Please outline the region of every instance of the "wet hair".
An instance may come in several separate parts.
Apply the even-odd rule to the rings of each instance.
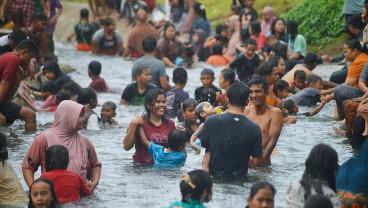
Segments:
[[[60,103],[65,100],[70,100],[71,97],[69,92],[65,90],[62,90],[58,91],[55,97],[58,103]]]
[[[69,161],[69,154],[68,150],[65,146],[59,145],[54,145],[46,149],[45,156],[45,167],[47,172],[50,171],[54,170],[67,169]]]
[[[3,166],[5,167],[5,160],[9,159],[8,158],[8,154],[7,145],[6,135],[4,133],[0,132],[0,161],[1,161]]]
[[[281,59],[284,59],[280,56],[275,56],[271,58],[270,61],[272,61],[277,67],[279,63],[280,58]]]
[[[27,52],[33,55],[36,55],[38,51],[38,47],[37,46],[33,41],[29,39],[24,39],[26,40],[22,40],[15,48],[16,51],[25,50],[23,49],[27,50]]]
[[[142,47],[144,52],[149,53],[154,52],[155,48],[156,50],[157,44],[157,40],[154,38],[150,36],[145,37],[142,41]]]
[[[135,73],[136,74],[136,78],[141,75],[144,71],[148,70],[152,70],[150,68],[146,67],[140,67],[139,69],[138,67]]]
[[[357,29],[361,29],[363,25],[361,18],[361,16],[359,15],[351,15],[347,20],[347,24],[352,26],[352,27]]]
[[[257,42],[253,39],[249,39],[245,41],[245,46],[252,45],[257,46]]]
[[[187,72],[184,68],[180,67],[178,67],[174,69],[173,74],[173,82],[176,84],[185,84],[187,81],[188,76]]]
[[[92,74],[96,76],[100,75],[102,66],[100,62],[98,61],[91,61],[88,66],[88,68]]]
[[[296,70],[294,74],[294,79],[299,79],[306,80],[307,78],[306,73],[302,70]]]
[[[322,81],[322,78],[320,76],[316,75],[311,75],[307,80],[307,85],[309,85],[313,83],[314,84],[320,81]]]
[[[238,82],[233,84],[227,89],[226,96],[229,100],[229,103],[234,106],[241,107],[245,107],[247,103],[249,96],[250,92],[248,87],[243,83],[242,82]]]
[[[50,72],[54,74],[55,76],[55,80],[61,76],[65,74],[61,71],[61,70],[59,66],[56,62],[48,62],[44,65],[43,70],[44,75],[46,72]]]
[[[185,147],[186,140],[186,136],[184,132],[180,130],[176,129],[172,129],[168,136],[167,146],[173,151],[181,151],[181,149],[184,145]]]
[[[256,36],[257,36],[262,32],[261,25],[259,22],[255,21],[253,21],[252,23],[251,21],[250,27],[253,35],[254,34]]]
[[[241,8],[236,5],[231,5],[230,11],[231,10],[232,11],[237,15],[240,13],[241,9]]]
[[[200,96],[199,94],[199,98],[198,102],[204,102],[204,101],[208,102],[212,105],[215,105],[216,101],[216,91],[214,89],[210,88],[204,88],[201,92]]]
[[[263,87],[265,92],[268,92],[269,90],[269,84],[266,79],[261,76],[257,75],[253,77],[249,80],[248,85],[250,88],[253,85],[260,85],[260,83]]]
[[[173,23],[169,22],[164,26],[163,30],[164,32],[164,36],[162,37],[166,38],[166,31],[171,27],[173,27],[175,31],[175,25]]]
[[[251,188],[250,193],[250,199],[253,199],[256,194],[262,189],[267,189],[271,190],[271,191],[273,194],[274,197],[276,193],[276,190],[274,186],[270,183],[265,181],[259,181],[255,183],[254,183]]]
[[[48,18],[45,12],[41,11],[36,11],[33,15],[33,19],[32,17],[33,22],[38,21],[42,21],[47,22],[48,20]]]
[[[97,95],[94,89],[87,87],[89,88],[83,88],[79,91],[77,101],[79,104],[84,105],[88,104],[92,104],[93,102],[97,97]]]
[[[23,30],[19,29],[16,29],[14,30],[9,34],[8,39],[10,39],[15,43],[13,44],[17,45],[22,41],[26,39],[27,39],[27,35]]]
[[[110,106],[114,112],[115,111],[116,111],[117,106],[114,102],[110,101],[105,102],[102,106],[102,107],[105,106]]]
[[[288,50],[288,45],[284,44],[275,44],[272,48],[272,50],[275,54],[275,56],[279,56],[281,57],[285,60],[289,59],[287,58]]]
[[[211,75],[213,78],[215,75],[215,74],[213,70],[208,68],[204,68],[201,72],[201,76],[204,75]]]
[[[306,168],[303,175],[302,179],[300,181],[301,186],[303,187],[305,191],[304,197],[305,201],[312,193],[312,188],[315,190],[316,194],[323,194],[322,185],[325,181],[332,190],[336,192],[336,178],[335,173],[338,168],[338,156],[336,152],[333,148],[328,145],[324,144],[319,144],[314,146],[311,151],[305,163]]]
[[[194,100],[196,99],[191,98],[187,98],[187,99],[183,101],[182,106],[182,108],[183,112],[187,110],[189,108],[196,108],[197,104],[198,106],[198,101]]]
[[[318,62],[318,56],[314,53],[308,53],[305,58],[304,60],[304,64],[308,65],[317,64]],[[358,41],[358,43],[360,47],[360,43]]]
[[[223,46],[219,44],[217,44],[213,46],[212,50],[212,54],[215,55],[222,55],[223,53]]]
[[[298,34],[298,25],[296,21],[294,20],[289,20],[286,24],[287,31],[291,38],[291,40],[295,40],[295,39]]]
[[[52,94],[53,95],[55,95],[58,91],[56,84],[54,81],[46,81],[42,83],[41,82],[40,90],[44,92],[48,92]]]
[[[271,34],[275,35],[275,29],[274,29],[278,21],[283,21],[284,25],[285,24],[285,20],[282,18],[279,17],[277,18],[272,21],[271,28]]]
[[[80,18],[83,19],[81,18],[85,19],[88,19],[89,17],[89,10],[87,9],[81,9],[80,12]]]
[[[165,92],[161,89],[155,88],[157,89],[152,89],[147,92],[145,101],[145,105],[144,105],[146,113],[146,122],[151,125],[153,126],[154,125],[151,121],[150,119],[151,115],[151,109],[156,102],[157,102],[157,98],[159,95],[163,95],[165,98],[166,100]],[[168,128],[169,125],[169,121],[166,117],[165,115],[161,117],[164,123],[165,123]],[[165,113],[166,115],[166,112]]]
[[[282,90],[288,90],[289,86],[288,82],[287,82],[284,80],[277,80],[274,85],[273,91],[276,96],[278,90],[284,91]]]
[[[53,54],[48,54],[50,55],[46,55],[44,58],[45,63],[49,62],[53,62],[58,63],[58,57],[57,56]]]
[[[62,89],[68,91],[70,93],[71,97],[72,97],[78,94],[81,90],[82,89],[81,86],[74,81],[71,80],[69,81],[64,84],[63,83]]]
[[[201,16],[202,18],[207,19],[206,12],[204,5],[201,3],[197,2],[193,5],[193,9],[197,15]]]
[[[327,197],[321,194],[316,194],[308,197],[304,204],[304,208],[333,208],[333,205],[330,199]]]
[[[50,189],[51,194],[53,198],[52,202],[51,200],[50,208],[59,208],[60,206],[60,205],[55,192],[54,184],[51,180],[44,178],[39,178],[35,180],[30,187],[29,196],[29,203],[28,208],[35,208],[35,205],[33,204],[32,197],[32,188],[34,184],[41,182],[48,184]]]
[[[70,81],[71,81],[71,78],[68,76],[64,74],[63,76],[58,77],[55,81],[56,86],[58,90],[62,89],[62,88],[64,85],[65,84]]]
[[[296,104],[296,102],[294,100],[290,99],[285,99],[287,100],[283,100],[283,104],[285,109],[288,110],[289,114],[293,114],[298,113],[294,111],[294,107]]]
[[[344,44],[348,46],[349,49],[353,50],[355,49],[359,51],[360,52],[362,52],[362,48],[360,42],[358,40],[354,39],[349,39],[351,40],[347,40]]]
[[[231,85],[235,83],[235,72],[231,69],[224,69],[219,73],[221,73],[225,81],[229,81],[229,85]]]
[[[108,27],[109,26],[115,22],[115,20],[109,17],[107,17],[104,21],[104,25],[103,23],[104,27]]]
[[[180,189],[182,196],[182,202],[189,203],[191,199],[200,200],[202,195],[206,191],[211,191],[213,186],[213,184],[211,176],[206,172],[202,170],[194,170],[187,173],[189,176],[190,180],[189,182],[184,180],[183,179],[180,183]]]
[[[203,108],[206,104],[210,105],[212,104],[206,101],[199,103],[196,107],[195,109],[195,113],[197,117],[200,121],[200,123],[204,123],[205,122],[204,117],[201,116],[201,113],[204,112]]]
[[[223,32],[224,24],[218,24],[217,26],[216,24],[215,31],[216,34],[221,34],[222,30]]]
[[[267,74],[268,75],[271,75],[273,70],[273,68],[277,66],[274,62],[270,61],[266,61],[264,62],[258,66],[256,70],[256,74],[261,76],[265,78]]]

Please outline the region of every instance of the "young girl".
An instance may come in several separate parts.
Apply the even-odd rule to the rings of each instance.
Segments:
[[[43,108],[37,104],[37,103],[33,98],[28,95],[24,94],[25,98],[24,98],[26,102],[30,107],[33,110],[37,112],[55,112],[59,103],[60,103],[65,100],[69,100],[70,98],[70,94],[64,90],[61,90],[55,95],[55,99],[53,103],[47,107]]]
[[[57,85],[57,90],[59,90],[61,89],[63,84],[70,80],[70,77],[68,76],[62,72],[59,66],[56,62],[47,62],[44,66],[42,70],[43,70],[43,73],[48,80],[50,80],[55,81],[56,87]]]
[[[54,186],[53,182],[47,179],[42,178],[38,178],[40,179],[35,180],[30,187],[29,203],[28,208],[59,208],[60,206],[59,202],[58,201],[54,190]]]
[[[258,182],[257,182],[252,186],[250,195],[247,200],[248,206],[247,204],[246,208],[273,208],[274,206],[274,199],[276,192],[276,190],[273,185],[265,181],[260,181]]]
[[[212,198],[212,190],[213,184],[211,176],[207,173],[202,170],[194,170],[189,172],[182,175],[181,177],[180,188],[182,196],[182,201],[178,201],[173,203],[168,207],[172,208],[187,207],[206,208],[202,203],[208,203]]]
[[[80,195],[84,196],[88,196],[92,194],[92,190],[87,186],[81,177],[77,174],[67,170],[69,162],[69,152],[67,148],[61,145],[53,145],[46,150],[45,159],[46,173],[41,174],[40,178],[46,178],[50,180],[54,183],[56,190],[56,197],[60,203],[66,203],[80,200]]]
[[[225,92],[220,95],[218,95],[218,100],[217,98],[216,106],[222,106],[226,104],[226,89],[231,85],[235,83],[235,73],[233,70],[229,69],[224,69],[220,72],[219,77],[219,87],[224,90],[224,91]]]
[[[97,113],[96,113],[91,109],[94,109],[97,105],[98,101],[96,92],[91,88],[82,88],[78,94],[77,102],[80,104],[85,106],[84,123],[84,129],[91,130],[100,130],[98,122],[99,122],[99,119]]]

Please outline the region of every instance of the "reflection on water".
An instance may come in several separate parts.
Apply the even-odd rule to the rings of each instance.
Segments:
[[[100,183],[93,196],[83,199],[78,203],[66,205],[69,207],[166,207],[173,201],[180,200],[179,179],[182,173],[194,169],[201,168],[201,161],[204,151],[199,155],[195,155],[187,145],[188,155],[187,161],[184,167],[167,170],[163,170],[132,164],[133,149],[127,152],[122,148],[122,141],[129,123],[134,116],[140,116],[143,112],[143,106],[118,106],[116,119],[119,123],[118,127],[97,132],[82,132],[89,137],[96,149],[98,156],[102,163],[102,173]],[[213,199],[207,207],[244,207],[252,183],[259,180],[266,180],[274,184],[277,190],[276,201],[276,207],[285,207],[285,194],[291,181],[296,179],[300,179],[304,170],[304,162],[312,147],[321,142],[329,144],[338,151],[340,164],[351,156],[351,146],[341,143],[343,139],[335,136],[331,127],[339,123],[332,120],[333,104],[329,103],[316,117],[299,116],[297,124],[284,126],[277,145],[278,153],[272,156],[272,167],[251,169],[247,181],[240,183],[225,184],[219,183],[214,184]],[[87,74],[87,67],[90,61],[97,60],[101,62],[103,67],[101,76],[105,79],[110,87],[118,90],[120,94],[98,94],[99,104],[95,110],[99,115],[103,103],[110,100],[118,103],[123,89],[131,80],[131,61],[126,61],[121,58],[101,57],[93,57],[88,54],[75,52],[73,46],[66,46],[62,49],[58,42],[58,54],[60,63],[67,63],[77,70],[69,75],[83,87],[87,87],[91,80]],[[10,151],[9,158],[19,177],[23,186],[26,187],[21,171],[21,164],[24,156],[35,136],[39,134],[45,129],[44,124],[53,120],[53,113],[37,113],[37,119],[39,130],[36,134],[22,135],[23,128],[21,122],[16,122],[12,127],[18,136],[9,143]],[[195,88],[201,85],[199,78],[201,69],[188,70],[188,83],[185,90],[193,97]],[[320,66],[315,72],[325,78],[330,74],[332,70],[336,70],[337,66]],[[215,82],[217,86],[218,76],[221,69],[215,69],[216,77]],[[306,112],[311,109],[301,107],[299,112]],[[171,78],[173,69],[167,69],[167,73]],[[39,171],[36,176],[40,175]]]

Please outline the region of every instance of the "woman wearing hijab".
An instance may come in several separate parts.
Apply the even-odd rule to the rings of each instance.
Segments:
[[[241,43],[240,37],[241,27],[240,29],[239,16],[237,15],[233,15],[229,18],[228,25],[231,31],[231,36],[229,40],[228,48],[225,54],[223,55],[234,58],[236,51],[236,46],[240,43]]]
[[[274,14],[274,9],[271,7],[268,6],[264,8],[262,14],[262,20],[261,25],[262,33],[267,34],[271,31],[271,29],[272,21],[276,18]]]
[[[84,113],[85,111],[84,106],[69,100],[67,100],[60,103],[55,113],[55,117],[53,127],[47,130],[37,137],[35,138],[24,159],[22,165],[23,176],[29,188],[34,180],[34,174],[40,165],[42,173],[46,171],[45,166],[45,153],[47,148],[53,145],[62,145],[68,148],[70,158],[68,168],[68,170],[78,174],[86,181],[91,181],[88,185],[93,191],[98,186],[101,170],[101,164],[98,159],[93,145],[88,138],[78,132],[83,128],[84,120]]]
[[[201,61],[206,61],[207,57],[206,51],[204,47],[204,44],[206,40],[205,33],[202,29],[197,29],[199,30],[196,30],[193,36],[192,41],[193,48],[196,55],[198,56],[200,62]]]
[[[341,203],[347,207],[367,207],[368,203],[368,140],[366,139],[361,148],[359,152],[354,156],[341,165],[338,171],[336,179],[337,190],[340,196]]]

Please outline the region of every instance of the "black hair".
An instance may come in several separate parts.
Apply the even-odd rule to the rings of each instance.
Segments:
[[[324,144],[319,144],[314,146],[311,151],[305,163],[306,168],[303,175],[302,179],[300,181],[301,186],[303,187],[305,191],[304,197],[305,201],[312,193],[312,187],[317,194],[323,194],[322,184],[327,181],[327,184],[332,190],[336,192],[336,178],[335,173],[338,168],[338,156],[336,152],[333,148],[328,145]]]
[[[288,52],[288,45],[284,44],[275,44],[272,48],[273,53],[274,51],[275,56],[279,56],[283,58],[285,60],[289,59],[287,58]]]
[[[278,39],[274,36],[276,35],[270,34],[266,37],[266,40],[267,42],[273,39]]]
[[[252,39],[249,39],[245,41],[245,46],[252,45],[257,46],[257,44],[256,40]]]
[[[199,98],[198,102],[202,102],[204,101],[208,102],[212,105],[214,106],[216,102],[216,91],[214,89],[210,88],[205,88],[201,91],[201,95],[200,93],[198,100]]]
[[[16,46],[17,45],[22,41],[26,39],[27,39],[27,35],[23,30],[19,29],[16,29],[14,30],[9,34],[8,39],[14,40],[13,41]]]
[[[136,74],[136,78],[142,74],[145,70],[152,70],[150,68],[146,67],[139,67],[138,69],[137,67],[135,74]]]
[[[347,24],[352,26],[352,27],[357,29],[361,29],[363,24],[362,21],[361,16],[359,15],[351,15],[347,20]]]
[[[275,31],[276,32],[274,28],[275,28],[277,22],[281,20],[285,25],[285,20],[282,18],[279,17],[277,18],[272,21],[271,28],[271,34],[275,35]]]
[[[245,107],[247,103],[249,96],[250,92],[248,87],[243,83],[242,82],[238,82],[233,84],[227,89],[226,96],[229,100],[229,103],[234,106],[241,107]]]
[[[287,31],[287,32],[290,36],[291,40],[295,40],[295,39],[298,34],[298,25],[296,21],[294,20],[290,20],[286,23]]]
[[[222,55],[223,53],[223,46],[221,44],[217,44],[213,46],[212,50],[212,54],[215,55]]]
[[[67,169],[69,162],[69,154],[68,150],[65,146],[59,145],[54,145],[46,149],[45,156],[45,166],[46,172],[50,171],[55,170]]]
[[[110,101],[105,102],[102,106],[111,106],[112,110],[115,111],[116,111],[117,106],[114,102]]]
[[[48,20],[48,18],[45,12],[41,11],[36,11],[33,15],[33,16],[32,20],[35,21],[42,21],[47,22]]]
[[[4,133],[0,132],[0,161],[2,161],[2,165],[5,166],[5,160],[9,159],[8,158],[8,154],[7,145],[6,135]]]
[[[144,52],[149,53],[154,52],[155,48],[156,50],[157,44],[157,40],[154,38],[150,36],[145,37],[142,41],[142,47]]]
[[[65,90],[62,90],[58,91],[55,97],[58,103],[60,103],[65,100],[70,100],[71,97],[69,92]]]
[[[203,109],[204,105],[208,104],[210,105],[212,104],[206,101],[202,101],[204,102],[201,102],[196,106],[195,113],[200,122],[200,123],[204,123],[205,121],[204,117],[201,116],[201,113],[205,111]]]
[[[65,75],[63,75],[59,77],[55,80],[55,83],[58,90],[62,89],[63,85],[72,80],[71,79],[69,76],[68,76],[64,74]]]
[[[191,199],[200,200],[204,192],[207,191],[209,192],[212,191],[213,184],[211,176],[206,172],[202,170],[194,170],[187,173],[189,175],[190,181],[181,180],[180,185],[180,189],[182,196],[182,202],[189,203]]]
[[[100,75],[102,66],[100,62],[98,61],[94,61],[96,60],[92,61],[91,61],[88,66],[88,68],[92,74],[96,76]]]
[[[27,50],[27,52],[35,56],[36,56],[37,52],[38,52],[38,48],[37,46],[32,40],[28,39],[25,39],[21,41],[15,48],[16,51],[25,50],[23,49]]]
[[[167,146],[173,151],[177,151],[175,152],[181,151],[181,149],[184,145],[185,147],[186,137],[186,136],[184,132],[180,130],[176,129],[172,129],[168,136]]]
[[[253,34],[258,37],[258,35],[262,32],[261,25],[259,22],[255,21],[254,21],[252,22],[251,22],[250,26],[252,34]]]
[[[56,84],[54,81],[46,81],[42,83],[41,82],[40,90],[44,92],[48,92],[52,94],[53,95],[55,95],[58,91]]]
[[[81,18],[85,19],[88,19],[89,17],[89,10],[87,9],[81,9],[80,12],[80,18],[83,19]]]
[[[157,98],[159,95],[163,95],[165,98],[166,100],[165,92],[161,89],[155,88],[157,89],[152,89],[147,92],[145,101],[145,105],[144,105],[146,113],[146,122],[151,125],[153,126],[154,125],[151,121],[150,119],[151,115],[151,109],[156,102],[157,102]],[[166,117],[165,114],[162,118],[163,122],[165,123],[168,128],[169,125],[169,121]],[[165,113],[166,115],[166,112]]]
[[[189,45],[189,46],[184,47],[184,50],[183,51],[187,58],[192,58],[195,54],[195,52],[192,46]]]
[[[115,22],[115,20],[109,17],[107,17],[104,21],[104,25],[103,23],[104,27],[108,27],[109,26]]]
[[[241,8],[236,5],[231,5],[230,11],[231,10],[232,11],[237,15],[240,13],[241,9]]]
[[[87,87],[89,88],[83,88],[79,91],[77,101],[79,104],[84,105],[88,104],[92,104],[93,102],[97,97],[97,95],[94,89]]]
[[[274,186],[270,183],[265,181],[259,181],[255,183],[254,183],[251,188],[250,193],[250,199],[253,199],[256,194],[262,189],[267,189],[271,190],[271,191],[273,194],[274,197],[276,193],[276,190]]]
[[[299,79],[306,80],[307,78],[306,73],[302,70],[296,70],[294,74],[294,79]]]
[[[215,74],[213,70],[208,68],[204,68],[201,72],[201,76],[204,75],[211,75],[213,78],[215,75]]]
[[[317,64],[318,60],[318,56],[314,53],[307,53],[307,54],[304,60],[304,64],[308,65]],[[360,47],[360,43],[358,41],[358,43]]]
[[[229,81],[229,85],[231,85],[235,83],[235,72],[231,69],[224,69],[219,73],[221,73],[225,81]]]
[[[265,78],[267,74],[268,75],[271,75],[274,67],[276,67],[276,64],[274,62],[270,61],[266,61],[264,62],[258,66],[256,70],[256,74],[261,76]]]
[[[366,1],[363,8],[365,8],[367,11],[368,14],[368,2]],[[365,21],[367,21],[368,19],[368,15],[365,16]]]
[[[216,34],[221,34],[221,33],[223,30],[224,25],[222,24],[218,24],[217,26],[216,24],[215,31]]]
[[[55,80],[61,76],[65,74],[61,71],[61,70],[59,66],[56,62],[48,62],[44,65],[43,69],[43,73],[50,72],[54,74],[55,76]]]
[[[273,91],[276,96],[278,90],[282,90],[280,91],[287,90],[289,87],[288,81],[287,83],[285,80],[280,80],[282,79],[278,80],[277,80],[274,85]]]
[[[333,208],[333,205],[330,199],[327,197],[321,194],[315,194],[308,197],[304,204],[304,208]]]
[[[81,86],[74,81],[71,80],[69,81],[64,84],[63,83],[62,89],[63,89],[69,92],[71,96],[72,97],[78,94],[81,90],[82,89]]]
[[[347,40],[344,44],[348,46],[349,49],[353,50],[355,49],[359,51],[360,52],[362,52],[362,48],[360,42],[358,40],[354,39],[349,39],[351,40]]]
[[[49,185],[51,194],[53,198],[52,202],[51,200],[50,208],[59,208],[60,206],[60,205],[55,192],[54,183],[50,180],[46,178],[39,178],[35,180],[30,187],[29,196],[29,203],[28,208],[35,208],[35,205],[33,204],[32,197],[32,188],[34,184],[41,182],[45,183]]]
[[[269,90],[269,84],[265,78],[261,76],[257,75],[253,77],[249,80],[248,85],[250,88],[253,85],[260,85],[260,83],[263,87],[265,92],[268,92]]]
[[[285,109],[288,110],[289,114],[293,114],[297,113],[294,109],[295,104],[296,106],[296,102],[294,100],[290,99],[285,99],[287,100],[283,100],[283,104]]]
[[[49,62],[53,62],[58,63],[58,57],[57,56],[53,54],[48,54],[50,55],[46,55],[44,58],[45,63]]]
[[[206,12],[204,5],[201,3],[197,2],[193,5],[193,9],[197,15],[201,16],[202,18],[207,19]]]
[[[314,84],[318,82],[318,81],[322,81],[322,78],[320,76],[316,75],[310,75],[312,76],[308,77],[307,81],[307,85],[309,85],[313,83]]]
[[[275,56],[271,58],[270,61],[271,61],[277,66],[278,66],[279,60],[284,58],[280,56]]]
[[[198,105],[198,101],[192,98],[188,98],[184,100],[182,104],[182,110],[185,111],[186,111],[186,109],[190,108],[194,108]]]
[[[169,22],[166,22],[168,23],[164,26],[163,30],[164,32],[164,36],[162,37],[166,38],[166,33],[167,29],[170,29],[168,28],[173,27],[175,30],[175,25],[173,23]]]
[[[176,84],[183,84],[187,82],[187,78],[188,78],[187,72],[184,68],[180,67],[178,67],[174,69],[173,74],[173,82]]]

